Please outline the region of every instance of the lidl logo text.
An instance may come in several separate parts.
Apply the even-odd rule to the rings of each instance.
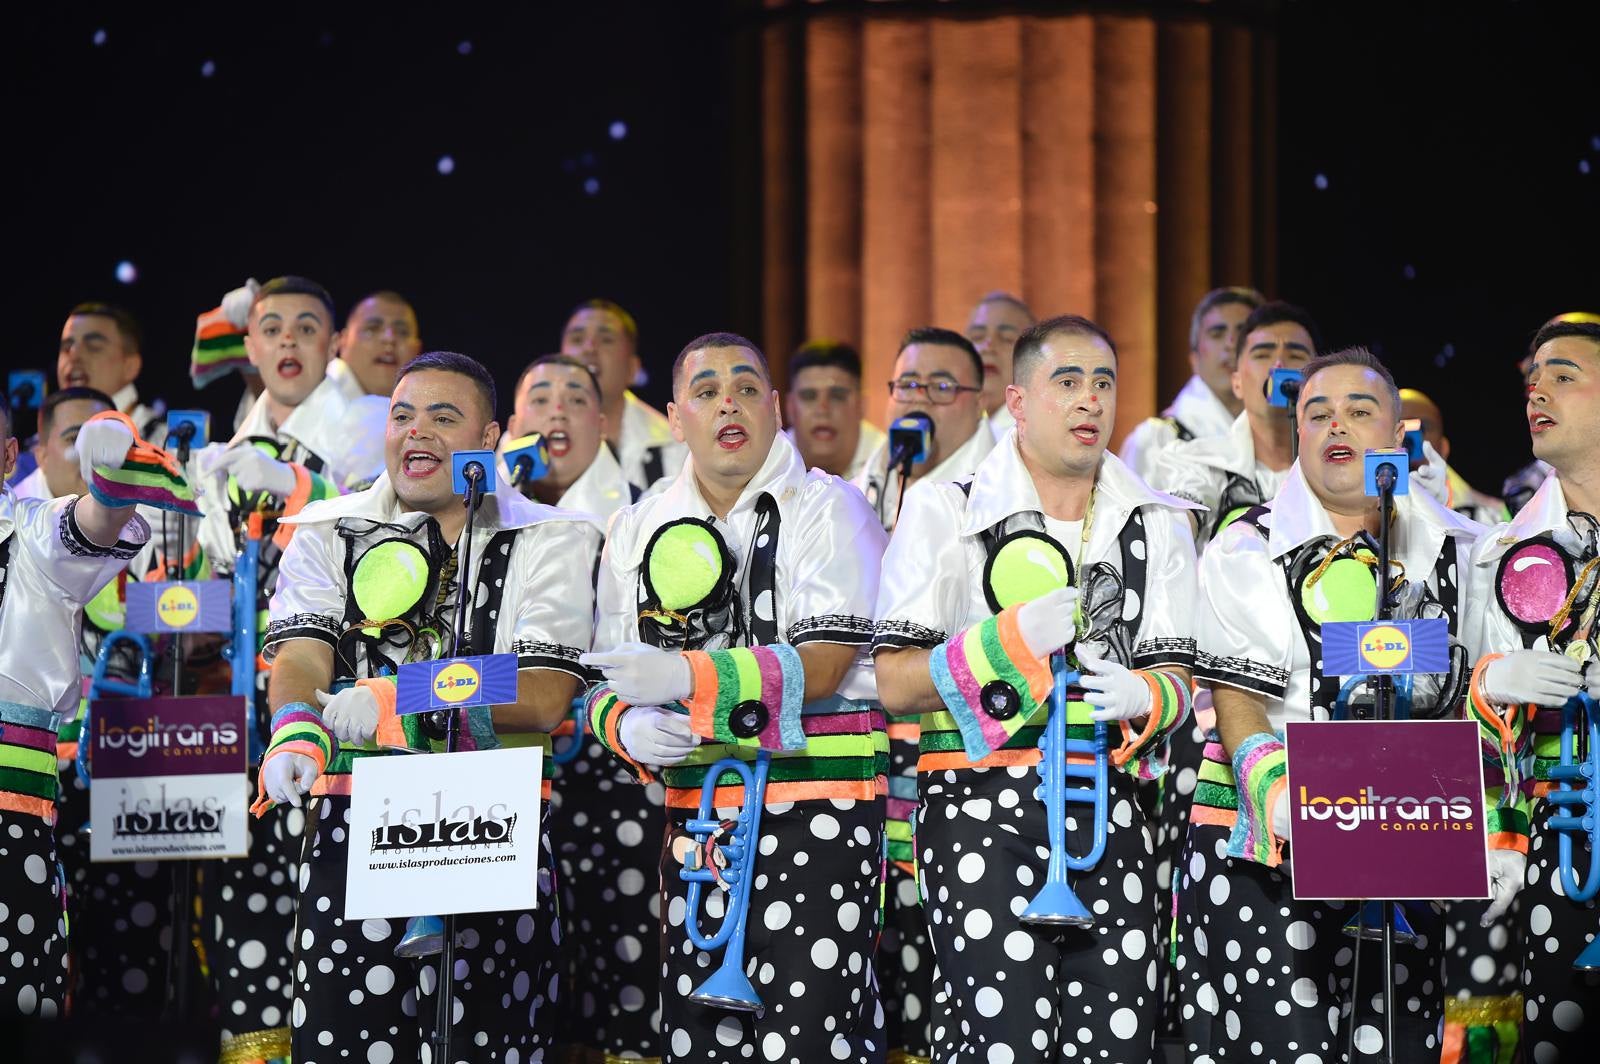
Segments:
[[[183,628],[195,622],[199,616],[199,603],[194,591],[182,585],[175,585],[163,590],[157,601],[157,612],[161,622],[171,628]]]
[[[447,665],[436,673],[433,680],[433,689],[435,697],[444,702],[454,704],[460,703],[472,697],[478,690],[481,680],[478,670],[465,662],[457,661]]]

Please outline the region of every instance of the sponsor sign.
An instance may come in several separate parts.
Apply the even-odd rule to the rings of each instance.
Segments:
[[[220,580],[173,582],[128,582],[126,589],[126,629],[142,634],[180,632],[229,632],[233,626],[229,582]]]
[[[1442,618],[1356,622],[1329,622],[1322,625],[1324,673],[1331,676],[1377,675],[1397,675],[1427,673],[1448,673],[1450,669],[1448,622]]]
[[[234,857],[247,855],[246,817],[250,798],[247,773],[246,700],[235,696],[98,700],[90,707],[90,763],[93,779],[90,790],[91,858],[92,862]]]
[[[397,714],[404,715],[437,710],[509,704],[517,701],[517,657],[513,653],[482,656],[449,658],[401,665],[397,678]]]

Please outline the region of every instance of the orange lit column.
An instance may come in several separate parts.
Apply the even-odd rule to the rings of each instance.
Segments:
[[[1164,23],[1158,30],[1158,115],[1157,223],[1158,405],[1170,402],[1189,375],[1189,320],[1194,304],[1211,286],[1211,32],[1202,22]]]
[[[1094,214],[1095,179],[1094,108],[1094,25],[1088,15],[1059,18],[1030,18],[1024,21],[1021,102],[1023,130],[1023,279],[1020,293],[1038,316],[1075,312],[1092,318],[1095,311]]]
[[[806,305],[805,324],[807,337],[859,338],[861,326],[861,223],[862,201],[861,26],[857,19],[826,16],[809,22],[805,32],[807,222],[805,248]]]

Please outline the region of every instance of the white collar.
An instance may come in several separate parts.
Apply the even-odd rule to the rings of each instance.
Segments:
[[[1007,433],[974,472],[961,531],[961,535],[975,535],[1018,513],[1043,511],[1034,480],[1021,457],[1014,428]],[[1119,533],[1131,511],[1141,506],[1153,505],[1182,510],[1204,510],[1200,505],[1153,490],[1108,449],[1102,455],[1095,479],[1096,529],[1109,527],[1113,536]]]
[[[843,475],[843,479],[854,480],[862,469],[866,468],[877,448],[886,441],[886,434],[869,421],[862,419],[859,428],[858,441],[848,467]]]
[[[349,364],[341,357],[335,357],[329,361],[326,371],[326,379],[333,381],[347,401],[353,401],[367,394]]]
[[[394,524],[421,524],[428,516],[420,512],[407,510],[397,496],[386,471],[367,489],[311,503],[295,515],[282,518],[279,523],[300,526],[356,518]],[[528,499],[507,483],[496,462],[496,490],[485,497],[474,523],[474,529],[488,533],[524,528],[549,520],[577,521],[603,528],[593,515],[552,507]]]
[[[1227,432],[1235,419],[1224,404],[1198,375],[1192,375],[1180,391],[1165,413],[1179,422],[1197,438],[1221,435]]]
[[[13,491],[18,499],[49,499],[55,497],[50,489],[42,466],[38,466],[25,477],[20,480],[13,486],[8,485],[8,489]]]
[[[133,382],[129,382],[111,396],[115,409],[121,412],[130,413],[139,405],[139,394],[136,386]]]
[[[674,443],[669,422],[665,415],[640,399],[632,391],[625,391],[624,396],[624,408],[619,436],[619,444],[644,447]]]
[[[1270,507],[1269,553],[1274,560],[1319,537],[1341,539],[1322,503],[1308,486],[1298,460],[1291,467]],[[1409,493],[1394,498],[1399,532],[1408,543],[1416,536],[1418,542],[1407,550],[1416,550],[1417,556],[1437,557],[1447,535],[1477,537],[1483,530],[1482,526],[1446,508],[1417,484]]]
[[[594,459],[578,478],[563,493],[557,505],[563,509],[593,514],[603,520],[632,501],[630,486],[610,448],[602,442]]]
[[[274,425],[269,410],[270,395],[265,390],[257,397],[245,419],[230,441],[229,446],[236,446],[256,436],[273,439],[291,438],[325,461],[350,450],[349,434],[360,427],[347,423],[346,413],[349,403],[334,380],[326,376],[301,404],[292,409],[282,425]]]
[[[1503,529],[1499,536],[1484,536],[1478,544],[1472,559],[1474,565],[1480,565],[1495,561],[1512,546],[1524,540],[1565,528],[1567,524],[1569,509],[1558,475],[1552,473],[1543,482],[1531,498]]]

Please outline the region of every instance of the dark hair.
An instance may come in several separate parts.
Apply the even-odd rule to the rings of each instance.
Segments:
[[[498,399],[496,387],[492,376],[482,364],[467,355],[445,351],[425,352],[399,369],[396,375],[396,384],[409,375],[422,370],[437,370],[459,374],[472,379],[488,406],[490,421],[495,419]]]
[[[1192,314],[1189,340],[1191,349],[1198,348],[1202,321],[1206,314],[1217,307],[1231,304],[1244,305],[1253,310],[1260,308],[1266,301],[1264,296],[1254,288],[1242,286],[1227,286],[1213,289],[1205,294],[1196,305]]]
[[[1391,406],[1396,418],[1400,417],[1400,406],[1399,389],[1389,368],[1375,355],[1364,346],[1353,346],[1325,354],[1320,354],[1310,360],[1302,367],[1303,381],[1308,384],[1314,375],[1324,370],[1341,366],[1354,366],[1370,370],[1382,378],[1386,384],[1391,402]],[[1301,387],[1301,396],[1305,396],[1305,388]]]
[[[598,402],[603,401],[603,395],[596,375],[591,367],[579,359],[566,355],[557,353],[540,356],[528,364],[517,379],[516,392],[520,394],[523,383],[533,370],[543,365],[557,365],[583,371],[590,381]]]
[[[975,369],[978,385],[983,385],[984,369],[982,359],[975,346],[961,333],[948,329],[937,327],[919,327],[909,330],[903,337],[897,350],[897,356],[910,346],[917,344],[954,347],[963,350],[969,357]]]
[[[1101,341],[1111,350],[1114,357],[1119,357],[1115,343],[1107,332],[1091,319],[1080,315],[1069,314],[1049,318],[1031,327],[1020,336],[1015,346],[1013,358],[1013,383],[1020,383],[1030,375],[1038,361],[1042,358],[1044,346],[1052,336],[1061,333],[1093,337]]]
[[[287,275],[271,279],[260,287],[251,304],[252,311],[266,298],[283,295],[302,295],[314,298],[321,302],[327,312],[330,330],[334,327],[336,316],[335,306],[332,298],[326,288],[314,281],[297,275]]]
[[[1285,322],[1298,324],[1306,331],[1312,342],[1314,356],[1325,348],[1322,336],[1314,320],[1308,312],[1299,306],[1282,301],[1271,301],[1262,304],[1253,310],[1239,330],[1236,352],[1236,357],[1243,354],[1248,335],[1254,330]]]
[[[1538,331],[1530,345],[1528,353],[1530,357],[1543,345],[1553,340],[1568,337],[1584,338],[1600,346],[1600,324],[1583,321],[1557,319],[1547,323]]]
[[[791,388],[800,371],[813,368],[836,368],[844,371],[859,383],[862,375],[860,355],[856,348],[846,342],[827,339],[810,340],[799,347],[791,357],[788,364],[788,377]]]
[[[984,295],[974,306],[974,310],[986,304],[997,302],[1004,302],[1016,308],[1026,315],[1031,323],[1035,321],[1035,316],[1026,303],[1018,296],[1002,290],[995,290]]]
[[[391,290],[379,290],[367,294],[357,301],[352,307],[345,321],[348,326],[355,318],[360,306],[370,300],[384,300],[398,303],[406,307],[415,317],[415,309],[407,298],[395,291]]]
[[[101,404],[109,410],[116,410],[116,404],[112,399],[100,390],[85,386],[74,386],[58,390],[48,395],[41,404],[38,420],[41,434],[48,432],[57,409],[68,402],[79,401],[91,401]]]
[[[618,318],[626,335],[637,346],[638,332],[636,322],[630,313],[613,301],[601,298],[592,298],[579,304],[569,313],[568,320],[585,310],[593,310],[612,313]]]
[[[125,349],[136,353],[142,351],[142,331],[136,320],[127,310],[109,303],[89,301],[80,303],[73,307],[69,313],[69,317],[80,316],[103,316],[112,319],[116,325]]]
[[[673,363],[671,377],[672,391],[676,393],[683,362],[690,353],[698,349],[739,348],[747,349],[753,353],[769,383],[771,382],[771,373],[769,364],[764,353],[754,342],[738,334],[727,332],[713,332],[698,337],[690,341],[676,356]]]

